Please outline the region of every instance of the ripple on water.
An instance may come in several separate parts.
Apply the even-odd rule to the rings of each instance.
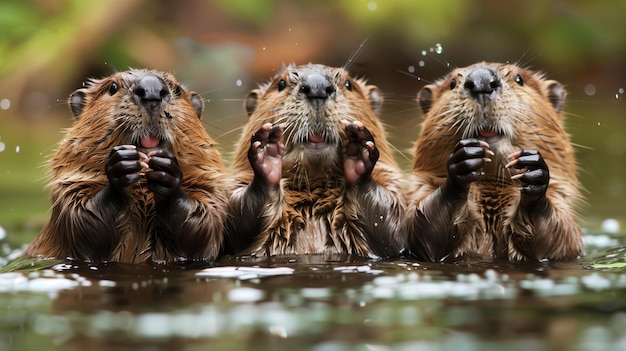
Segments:
[[[237,278],[241,280],[246,280],[264,277],[293,274],[294,268],[282,267],[265,268],[259,267],[245,267],[225,266],[223,267],[214,267],[208,268],[196,273],[197,276],[208,276],[226,278]]]

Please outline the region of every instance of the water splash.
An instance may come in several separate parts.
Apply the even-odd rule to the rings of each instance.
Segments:
[[[439,55],[443,53],[443,48],[441,44],[440,43],[436,43],[435,46],[434,50],[436,54],[440,54]]]
[[[602,225],[602,230],[607,233],[612,233],[614,234],[619,232],[620,228],[620,224],[618,220],[611,218],[607,218],[602,222],[601,227]]]

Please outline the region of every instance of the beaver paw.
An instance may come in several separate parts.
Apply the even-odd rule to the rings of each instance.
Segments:
[[[112,187],[125,196],[129,196],[132,190],[131,186],[140,179],[142,168],[147,167],[146,163],[142,159],[141,154],[134,145],[120,145],[113,148],[105,165],[105,173]]]
[[[255,133],[251,136],[251,145],[248,152],[248,158],[256,177],[262,179],[268,184],[277,184],[280,180],[282,176],[282,159],[284,152],[284,144],[280,141],[284,128],[284,124],[276,125],[266,123]]]
[[[512,159],[505,167],[513,167],[519,172],[510,178],[520,180],[522,184],[521,191],[523,205],[531,205],[544,198],[548,187],[550,177],[548,167],[545,161],[539,152],[535,150],[522,150],[507,156]]]
[[[468,190],[471,183],[478,180],[483,174],[482,169],[487,162],[491,162],[490,156],[494,155],[486,142],[475,139],[463,139],[458,142],[449,157],[447,162],[448,176],[448,182],[465,194]]]
[[[155,196],[155,201],[159,202],[174,197],[179,191],[182,180],[182,171],[174,155],[166,150],[160,149],[148,153],[147,160],[150,170],[145,174],[147,181],[147,187]]]
[[[344,120],[343,123],[345,127],[346,135],[347,139],[343,141],[344,164],[344,171],[347,184],[355,184],[368,177],[371,173],[379,157],[379,151],[375,145],[373,136],[367,128],[359,121],[349,122]]]

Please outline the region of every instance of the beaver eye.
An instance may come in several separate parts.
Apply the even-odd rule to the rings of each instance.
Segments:
[[[174,88],[174,93],[176,96],[180,96],[182,94],[182,90],[180,86],[181,85],[176,85]]]
[[[346,80],[344,84],[347,90],[352,91],[353,87],[352,82],[351,84],[350,80]]]
[[[515,81],[518,85],[523,86],[524,84],[524,82],[520,74],[517,74],[515,77]]]
[[[109,93],[110,95],[114,95],[118,90],[119,88],[117,84],[118,83],[113,82],[110,86],[109,89]]]
[[[456,87],[457,83],[456,79],[453,79],[450,84],[450,90],[452,90]]]
[[[278,91],[282,91],[283,90],[286,88],[286,81],[283,79],[281,79],[278,84]]]

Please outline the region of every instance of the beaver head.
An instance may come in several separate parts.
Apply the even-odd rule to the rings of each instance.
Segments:
[[[172,75],[153,70],[135,69],[117,73],[102,79],[91,79],[84,83],[82,88],[75,91],[70,95],[69,104],[72,112],[76,118],[75,126],[77,130],[83,129],[92,134],[95,130],[103,133],[99,136],[91,136],[101,143],[108,144],[107,140],[111,141],[112,145],[103,145],[107,152],[115,145],[135,145],[145,153],[158,147],[172,149],[172,144],[180,132],[177,126],[187,120],[200,118],[203,108],[203,100],[199,95],[182,87]]]
[[[267,83],[252,91],[246,99],[246,110],[255,122],[251,130],[255,130],[265,123],[284,124],[283,142],[285,143],[284,170],[289,171],[294,168],[306,168],[309,176],[329,167],[338,167],[341,163],[341,143],[345,138],[345,127],[341,121],[361,121],[371,130],[375,137],[382,137],[376,114],[380,112],[383,99],[378,87],[366,84],[363,80],[352,78],[346,70],[317,64],[308,64],[299,66],[291,65],[284,67]]]

